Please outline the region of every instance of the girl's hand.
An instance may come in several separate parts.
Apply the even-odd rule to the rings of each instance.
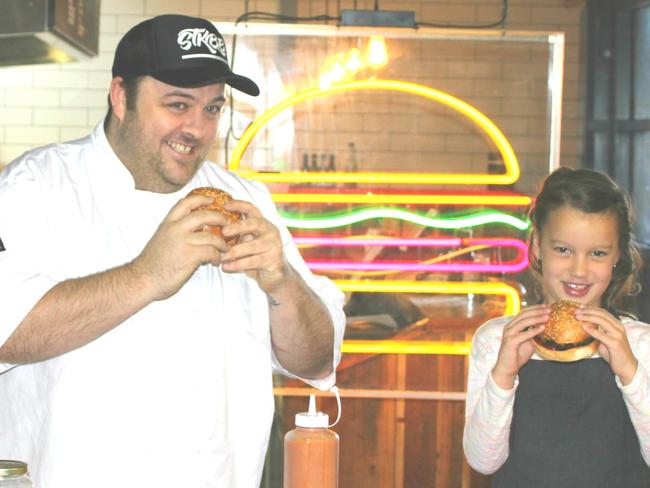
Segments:
[[[496,363],[492,371],[492,378],[499,387],[508,390],[514,386],[514,382],[519,370],[530,358],[535,350],[530,340],[543,331],[545,322],[550,318],[550,307],[546,305],[535,305],[524,309],[516,316],[512,320],[504,329],[501,344]]]
[[[626,333],[624,325],[604,309],[595,307],[581,306],[576,311],[576,319],[589,323],[582,328],[591,336],[600,341],[598,352],[609,364],[614,374],[619,377],[623,385],[630,384],[637,370],[638,363],[631,349]]]

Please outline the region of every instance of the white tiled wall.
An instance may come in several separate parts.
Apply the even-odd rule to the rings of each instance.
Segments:
[[[5,164],[29,149],[42,144],[72,139],[88,133],[105,114],[107,91],[114,48],[124,32],[134,24],[148,17],[163,13],[179,13],[203,16],[215,21],[233,20],[246,11],[290,12],[300,15],[337,14],[337,8],[374,8],[374,1],[249,0],[101,0],[100,55],[89,61],[60,65],[47,65],[0,68],[0,165]],[[581,18],[584,7],[583,2],[574,0],[510,0],[507,28],[526,30],[562,30],[567,34],[562,149],[562,165],[576,166],[582,151],[583,114],[580,48]],[[380,1],[381,9],[414,10],[419,22],[458,23],[492,22],[500,17],[502,0],[451,0],[443,1]],[[350,123],[357,127],[361,114],[349,113]],[[387,145],[387,149],[401,146],[406,142],[399,140]],[[490,63],[486,61],[484,77],[489,80]],[[480,88],[488,93],[494,88],[487,82]],[[511,110],[526,109],[520,100]],[[516,93],[517,85],[513,79],[512,93]],[[404,138],[405,134],[395,134],[396,138]],[[462,147],[466,142],[459,139],[458,144]],[[464,69],[460,63],[456,69]]]

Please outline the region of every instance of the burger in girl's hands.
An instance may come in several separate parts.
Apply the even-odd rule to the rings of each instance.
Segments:
[[[537,353],[545,359],[567,362],[580,360],[592,356],[599,346],[599,342],[583,330],[582,326],[585,322],[578,321],[575,316],[575,311],[581,304],[567,300],[560,300],[552,303],[550,317],[546,324],[543,332],[533,338],[533,344]]]
[[[197,207],[192,211],[201,210],[208,210],[217,211],[224,215],[232,222],[243,219],[242,213],[229,211],[224,208],[224,204],[228,201],[233,199],[229,193],[219,189],[211,187],[199,187],[192,190],[187,196],[197,194],[213,198],[213,203]],[[210,232],[224,239],[224,240],[231,248],[240,240],[238,235],[225,237],[222,233],[220,226],[209,225],[205,225],[202,230]]]

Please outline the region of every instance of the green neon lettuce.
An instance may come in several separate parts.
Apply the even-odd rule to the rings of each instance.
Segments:
[[[372,219],[385,218],[402,220],[427,227],[446,229],[456,229],[472,227],[488,224],[500,223],[514,227],[520,230],[526,230],[529,226],[529,221],[520,219],[511,215],[500,212],[480,212],[473,214],[451,218],[434,218],[403,210],[391,208],[373,208],[371,209],[363,209],[343,214],[333,215],[314,218],[306,218],[286,213],[281,213],[285,225],[290,228],[303,229],[323,229],[339,227],[350,225]]]

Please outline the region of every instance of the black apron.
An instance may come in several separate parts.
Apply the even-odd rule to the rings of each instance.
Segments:
[[[642,458],[639,443],[621,394],[609,365],[603,359],[593,358],[569,363],[551,361],[531,360],[519,370],[519,385],[516,392],[510,436],[510,454],[505,464],[492,476],[492,488],[650,488],[650,469]]]

